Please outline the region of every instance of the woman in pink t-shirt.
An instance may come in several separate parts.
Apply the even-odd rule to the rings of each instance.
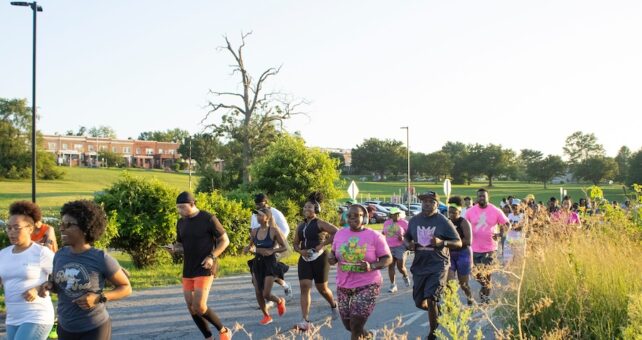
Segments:
[[[579,229],[581,226],[581,221],[577,212],[571,211],[572,201],[569,197],[565,197],[562,202],[561,209],[551,214],[551,221],[564,223],[570,225],[576,225]]]
[[[357,204],[351,206],[348,212],[348,218],[349,228],[340,229],[335,235],[331,252],[328,256],[328,262],[332,265],[337,264],[336,282],[339,311],[342,321],[346,329],[351,332],[351,340],[374,337],[374,331],[366,332],[363,327],[374,309],[376,300],[380,293],[382,282],[382,277],[379,270],[391,264],[391,254],[383,234],[365,227],[368,219],[368,213],[365,207]]]
[[[394,293],[398,291],[395,278],[395,266],[402,275],[406,287],[410,287],[410,279],[405,265],[407,250],[402,238],[408,230],[408,223],[405,219],[400,218],[401,210],[398,208],[394,207],[390,209],[390,218],[384,222],[382,233],[386,238],[386,241],[391,251],[392,259],[392,264],[388,268],[388,272],[391,285],[390,289],[387,291],[390,293]]]

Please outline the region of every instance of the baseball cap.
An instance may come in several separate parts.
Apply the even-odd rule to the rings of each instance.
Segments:
[[[193,203],[195,202],[195,198],[194,197],[190,192],[185,191],[183,192],[182,192],[177,196],[176,203],[177,204]]]
[[[389,213],[390,215],[399,214],[401,213],[401,210],[400,209],[396,207],[392,207],[391,209],[390,207]]]
[[[349,199],[345,202],[348,204],[352,204],[350,205],[355,204],[356,204],[356,201],[353,199]]]
[[[418,196],[419,199],[422,200],[425,198],[429,198],[430,197],[434,199],[435,200],[439,200],[439,196],[436,192],[432,191],[428,191],[420,194]]]

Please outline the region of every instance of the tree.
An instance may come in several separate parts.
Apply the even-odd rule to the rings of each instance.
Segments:
[[[421,175],[426,176],[427,174],[426,164],[427,164],[426,154],[421,152],[414,152],[410,151],[410,163],[411,175],[417,176]]]
[[[88,133],[90,137],[101,138],[109,138],[113,139],[117,138],[115,131],[111,127],[102,125],[97,127],[93,127],[88,130]]]
[[[104,162],[107,167],[123,167],[126,165],[126,161],[122,154],[117,153],[106,150],[102,150],[98,152],[98,159],[100,159]]]
[[[467,164],[469,167],[469,171],[473,174],[481,174],[486,176],[489,182],[488,186],[493,187],[493,179],[500,175],[505,175],[511,172],[515,162],[515,152],[509,149],[504,149],[499,145],[490,144],[486,146],[476,144],[470,148],[470,152],[467,158]]]
[[[629,166],[629,162],[632,156],[631,150],[626,146],[622,146],[619,150],[615,160],[618,165],[618,174],[615,178],[616,181],[620,183],[625,183],[628,177]]]
[[[544,183],[544,189],[547,189],[547,183],[551,181],[555,176],[561,175],[565,172],[566,166],[560,156],[550,155],[543,159],[533,161],[528,164],[526,172],[527,172],[529,178],[532,178],[533,180],[540,181]]]
[[[111,241],[110,246],[122,250],[131,255],[134,265],[138,268],[149,267],[157,263],[163,251],[161,247],[174,241],[176,236],[176,227],[177,215],[175,201],[178,191],[156,179],[137,178],[126,174],[100,195],[96,197],[96,201],[103,205],[111,223],[115,223],[119,233]]]
[[[517,173],[517,177],[523,180],[530,181],[534,179],[531,175],[530,177],[528,170],[530,165],[543,159],[543,153],[540,151],[528,149],[522,149],[517,159],[516,167]]]
[[[466,163],[471,146],[458,142],[452,142],[448,141],[442,148],[441,150],[449,155],[452,162],[452,167],[450,174],[453,178],[453,184],[462,184],[467,182],[470,186],[470,182],[473,176],[470,171]]]
[[[226,45],[220,48],[228,51],[234,59],[233,74],[238,74],[240,78],[241,92],[226,92],[210,91],[210,93],[220,98],[228,98],[228,100],[209,102],[210,110],[203,120],[207,120],[211,114],[223,111],[220,123],[209,124],[217,136],[225,136],[231,140],[235,139],[241,143],[241,166],[243,184],[249,184],[251,180],[249,168],[254,158],[257,154],[256,145],[265,141],[266,133],[270,136],[269,128],[273,130],[276,125],[282,126],[283,122],[298,113],[297,108],[305,102],[292,103],[288,97],[278,92],[265,92],[264,87],[266,81],[280,72],[280,68],[271,67],[262,72],[256,80],[251,76],[246,66],[243,54],[243,50],[245,46],[245,40],[251,33],[241,34],[241,44],[235,50],[227,36],[224,37]]]
[[[343,153],[339,152],[330,152],[329,155],[330,157],[338,162],[338,168],[339,170],[343,170],[345,167],[345,159]]]
[[[566,138],[564,147],[563,148],[564,153],[569,159],[569,164],[573,167],[585,160],[591,157],[600,157],[606,155],[603,146],[597,142],[597,137],[592,133],[585,134],[581,131],[577,131]]]
[[[31,175],[31,108],[28,108],[26,99],[8,99],[0,98],[0,177],[11,178],[16,179],[27,178]],[[64,172],[57,168],[54,155],[43,150],[42,146],[43,144],[42,135],[38,132],[36,136],[36,151],[37,153],[36,172],[39,179],[57,179],[64,177]]]
[[[442,178],[446,178],[450,173],[453,166],[453,162],[450,158],[449,154],[443,151],[438,151],[426,155],[425,160],[426,163],[424,169],[426,169],[425,173],[429,176],[434,178],[438,181]]]
[[[626,184],[630,186],[634,184],[642,184],[642,148],[636,152],[632,154],[629,160],[628,167]]]
[[[382,181],[387,174],[395,174],[401,172],[405,167],[407,154],[402,142],[394,140],[382,140],[374,138],[370,138],[365,140],[362,144],[356,146],[352,151],[352,168],[359,173],[375,173],[379,175]]]
[[[83,126],[80,126],[77,132],[75,132],[72,130],[67,130],[66,133],[67,136],[86,136],[87,132],[87,128]]]
[[[148,131],[140,133],[138,140],[145,140],[163,142],[174,142],[185,143],[185,140],[189,138],[190,134],[188,131],[177,128],[169,129],[165,131]]]
[[[596,156],[585,159],[575,166],[574,171],[574,175],[579,178],[592,182],[594,185],[598,185],[603,179],[611,179],[616,176],[618,171],[617,164],[613,158]]]
[[[191,158],[197,162],[200,169],[202,171],[206,169],[211,169],[213,166],[213,161],[221,157],[223,150],[222,151],[223,146],[219,140],[211,133],[201,133],[185,139],[179,147],[178,151],[181,155],[183,159],[188,159],[191,153]]]
[[[328,201],[339,198],[339,192],[335,186],[339,179],[338,162],[330,157],[327,153],[315,148],[307,148],[302,138],[286,135],[282,135],[278,140],[267,148],[264,154],[256,159],[250,170],[254,179],[253,186],[257,191],[263,192],[270,196],[275,205],[281,208],[290,223],[296,223],[300,210],[308,195],[315,190],[322,193],[326,200],[323,205],[327,207]],[[336,216],[335,209],[324,209],[326,216]]]

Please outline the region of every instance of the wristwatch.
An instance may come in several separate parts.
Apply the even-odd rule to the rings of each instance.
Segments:
[[[216,261],[216,256],[212,254],[209,254],[207,257],[211,258],[212,260]]]
[[[98,303],[106,303],[107,301],[107,299],[103,292],[100,292],[99,296]]]
[[[444,247],[447,247],[448,243],[448,241],[444,241],[443,244]]]

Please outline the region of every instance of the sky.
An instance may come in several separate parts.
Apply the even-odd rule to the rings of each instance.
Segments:
[[[488,144],[493,142],[515,150],[527,148],[561,156],[565,138],[577,130],[595,134],[611,157],[624,145],[635,151],[642,147],[639,116],[642,111],[642,1],[633,1],[303,1],[94,1],[42,0],[43,12],[38,14],[37,83],[38,129],[47,134],[101,125],[111,126],[120,138],[135,137],[144,131],[180,128],[195,133],[203,131],[208,102],[217,100],[208,91],[239,91],[239,77],[231,74],[232,56],[220,48],[226,34],[235,45],[240,42],[240,32],[253,32],[246,40],[244,55],[246,66],[256,77],[268,67],[283,66],[279,74],[266,83],[266,90],[283,92],[308,101],[303,114],[286,122],[286,130],[300,132],[309,146],[351,148],[372,137],[406,141],[406,131],[399,127],[409,126],[410,150],[420,152],[435,152],[447,141]],[[28,8],[12,6],[5,0],[0,5],[0,98],[31,98],[32,14]],[[217,123],[214,116],[205,123]]]

